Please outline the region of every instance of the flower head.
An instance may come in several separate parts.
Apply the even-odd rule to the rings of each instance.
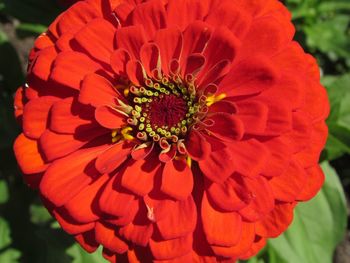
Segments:
[[[90,253],[102,244],[104,257],[112,262],[164,262],[216,262],[250,258],[264,246],[266,239],[280,235],[291,222],[295,205],[314,196],[323,184],[323,175],[317,162],[327,136],[327,128],[324,121],[329,111],[327,96],[324,88],[320,85],[319,70],[314,58],[304,53],[301,47],[293,40],[294,28],[290,21],[290,14],[279,1],[213,0],[119,0],[87,0],[78,2],[56,19],[47,32],[38,38],[31,53],[26,87],[16,94],[17,118],[23,118],[23,132],[17,139],[14,146],[17,159],[28,184],[39,189],[43,202],[65,231],[73,236]]]

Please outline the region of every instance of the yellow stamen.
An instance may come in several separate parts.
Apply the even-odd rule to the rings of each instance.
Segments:
[[[127,97],[130,91],[129,88],[125,88],[123,92],[125,97]]]
[[[117,136],[118,132],[118,130],[113,130],[112,132],[112,136],[113,138]]]
[[[122,137],[126,140],[132,140],[135,138],[131,135],[129,134],[128,133],[133,130],[131,127],[126,127],[122,129],[121,132]]]
[[[115,143],[119,141],[121,141],[119,140],[123,137],[120,135],[116,135],[118,136],[112,137],[112,142]]]
[[[210,106],[219,101],[223,99],[227,96],[225,93],[221,93],[223,94],[219,94],[218,96],[213,95],[209,96],[206,100],[206,105],[209,106]]]
[[[186,161],[187,165],[191,168],[192,163],[192,159],[188,156],[187,155]]]

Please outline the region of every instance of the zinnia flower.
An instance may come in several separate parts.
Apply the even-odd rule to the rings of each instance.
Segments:
[[[300,45],[293,40],[294,31],[290,14],[278,0],[149,0],[88,0],[78,2],[56,19],[45,34],[38,38],[30,55],[27,83],[17,94],[16,105],[18,118],[23,113],[23,133],[17,138],[14,147],[18,162],[27,183],[38,190],[45,205],[67,233],[71,234],[90,253],[102,244],[104,257],[111,262],[231,262],[253,256],[265,245],[267,238],[276,237],[284,231],[292,221],[294,207],[298,202],[308,200],[316,194],[325,179],[317,161],[327,136],[327,128],[324,121],[329,111],[326,91],[320,84],[319,70],[314,58],[304,53]]]

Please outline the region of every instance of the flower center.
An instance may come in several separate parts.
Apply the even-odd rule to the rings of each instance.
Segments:
[[[160,95],[159,98],[155,98],[149,105],[149,107],[145,109],[149,116],[150,122],[153,129],[157,129],[159,127],[166,129],[169,127],[174,128],[181,126],[181,121],[184,120],[186,114],[188,110],[188,107],[186,102],[183,98],[175,96],[173,93],[169,95]]]
[[[194,123],[194,119],[201,108],[195,93],[195,89],[193,83],[184,82],[179,78],[174,78],[170,80],[165,77],[160,80],[145,79],[145,85],[140,87],[131,86],[128,90],[128,96],[131,101],[130,105],[134,105],[131,111],[131,115],[128,119],[129,124],[137,127],[136,132],[136,137],[141,140],[147,141],[149,140],[158,141],[162,138],[175,142],[184,137],[186,134],[190,125]]]
[[[125,88],[123,92],[128,103],[118,100],[119,105],[114,107],[128,116],[126,126],[112,132],[112,141],[116,142],[121,139],[132,140],[136,137],[139,141],[145,141],[139,147],[147,146],[151,142],[157,142],[162,150],[161,154],[176,154],[185,155],[186,151],[184,143],[187,134],[190,129],[194,128],[198,129],[200,126],[207,125],[204,120],[208,112],[208,107],[225,97],[225,94],[215,95],[217,87],[213,84],[202,90],[197,90],[195,86],[195,77],[189,74],[182,78],[176,74],[169,77],[165,76],[161,77],[144,77],[143,85],[137,86],[132,85]]]

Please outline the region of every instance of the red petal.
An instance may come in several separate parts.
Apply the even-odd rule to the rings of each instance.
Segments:
[[[46,170],[47,166],[44,161],[39,150],[37,141],[26,137],[24,134],[20,134],[15,141],[14,146],[14,152],[19,166],[22,172],[26,174],[33,174],[42,172]]]
[[[192,243],[193,239],[192,234],[186,236],[175,239],[167,240],[162,240],[156,241],[152,239],[150,241],[149,246],[152,253],[152,254],[156,260],[162,260],[159,262],[164,262],[165,260],[173,262],[172,258],[173,259],[175,260],[178,258],[189,253],[192,249]]]
[[[126,167],[125,171],[123,172],[121,182],[122,186],[138,195],[143,196],[149,193],[153,189],[155,177],[158,173],[160,175],[161,171],[158,159],[154,156],[150,156],[145,160],[133,161],[135,160],[129,160]]]
[[[191,170],[187,165],[186,161],[182,160],[173,160],[165,163],[162,175],[161,191],[166,194],[178,200],[184,200],[188,198],[192,191],[193,187],[193,175]]]
[[[118,18],[119,21],[124,25],[127,21],[127,20],[134,9],[136,5],[135,3],[127,2],[119,2],[118,0],[118,4],[114,10],[115,11],[113,11]]]
[[[302,151],[296,154],[295,156],[296,158],[303,167],[307,168],[312,167],[318,164],[321,150],[324,146],[325,145],[328,133],[328,128],[324,121],[319,122],[313,125],[311,136],[307,143],[307,147]]]
[[[208,85],[215,83],[217,83],[230,71],[231,67],[231,62],[228,60],[222,60],[216,64],[211,68],[208,68],[208,70],[202,70],[197,79],[198,79],[198,88],[206,87]]]
[[[208,156],[210,154],[211,148],[210,143],[207,142],[204,136],[203,136],[198,132],[192,129],[186,141],[186,149],[188,153],[191,158],[197,161],[205,160]]]
[[[305,88],[305,100],[309,103],[305,103],[303,108],[302,109],[303,112],[307,112],[311,115],[314,122],[321,121],[325,119],[326,119],[329,114],[330,108],[330,106],[326,89],[322,86],[321,85],[319,81],[315,81],[308,81],[305,83],[307,88]]]
[[[256,98],[263,102],[268,108],[268,119],[265,131],[260,135],[270,136],[279,135],[287,132],[292,130],[292,112],[291,105],[287,102],[289,98],[285,97],[273,96],[272,93],[268,94],[267,92]]]
[[[99,222],[97,222],[95,228],[96,241],[102,245],[103,245],[103,247],[108,249],[114,252],[115,253],[121,254],[125,253],[128,249],[128,245],[118,237],[117,236],[115,230],[110,228]]]
[[[212,247],[213,250],[215,254],[225,257],[231,257],[233,258],[238,257],[242,254],[248,251],[253,243],[255,238],[255,228],[254,224],[250,223],[242,222],[242,235],[237,245],[231,247],[213,246]]]
[[[205,159],[199,162],[200,169],[203,173],[209,180],[217,183],[221,183],[225,181],[230,175],[232,175],[235,170],[235,166],[234,166],[230,149],[226,148],[226,146],[218,141],[211,139],[210,143],[212,150],[211,154]]]
[[[50,125],[50,129],[55,132],[59,133],[63,133],[72,134],[79,130],[83,130],[84,128],[89,129],[91,126],[93,117],[94,117],[92,112],[90,109],[79,104],[74,103],[72,97],[67,98],[54,103],[51,109]]]
[[[301,191],[307,180],[307,176],[305,171],[296,161],[292,160],[287,169],[284,173],[279,176],[274,177],[269,181],[269,185],[270,185],[274,195],[275,199],[286,202],[293,202]]]
[[[127,75],[130,81],[137,86],[142,86],[144,82],[144,81],[147,77],[145,70],[142,65],[140,61],[136,60],[132,60],[128,61],[126,68]]]
[[[22,122],[24,105],[27,99],[26,99],[23,85],[16,90],[16,91],[14,99],[14,104],[15,116],[17,121],[21,126],[22,124]]]
[[[242,225],[241,216],[236,212],[224,212],[220,211],[211,204],[207,198],[207,194],[205,192],[202,199],[201,212],[201,216],[204,230],[207,240],[209,244],[214,245],[224,246],[228,247],[236,245],[239,241],[241,237]]]
[[[194,53],[202,53],[203,50],[210,37],[211,33],[211,29],[210,29],[209,25],[201,21],[196,21],[190,24],[189,24],[185,31],[183,33],[183,48],[181,54],[181,68],[186,63],[187,59],[188,56]]]
[[[51,73],[50,78],[58,83],[71,88],[79,90],[81,82],[87,74],[93,73],[100,69],[100,65],[93,61],[87,55],[78,52],[66,51],[67,52],[62,52],[56,57]]]
[[[120,187],[120,180],[116,178],[111,178],[101,192],[101,195],[98,201],[99,207],[102,212],[111,215],[119,217],[125,216],[132,211],[131,207],[137,205],[138,201],[135,200],[135,196]]]
[[[219,139],[223,141],[235,141],[240,140],[243,136],[244,132],[244,128],[242,123],[237,116],[231,114],[225,113],[219,112],[221,113],[216,113],[209,116],[208,117],[210,120],[214,121],[214,125],[210,127],[208,127],[209,133],[213,135]]]
[[[307,173],[306,181],[302,190],[298,195],[297,198],[298,200],[307,201],[314,197],[321,188],[324,182],[325,178],[324,174],[322,170],[319,165],[316,165],[316,166],[306,169],[306,175]]]
[[[170,0],[168,5],[167,10],[168,25],[176,27],[183,31],[187,25],[195,21],[203,20],[204,17],[207,13],[209,8],[209,4],[207,1],[189,0]]]
[[[108,64],[110,63],[110,58],[111,54],[115,47],[113,46],[115,34],[116,30],[112,24],[106,20],[101,18],[102,19],[95,19],[91,21],[87,24],[74,36],[74,41],[78,44],[79,48],[82,48],[87,54],[96,59]]]
[[[218,112],[222,112],[226,113],[233,114],[237,112],[237,109],[234,103],[230,101],[226,100],[221,100],[217,102],[216,102],[212,105],[209,108],[209,112],[213,112],[211,113]]]
[[[113,263],[117,263],[119,260],[119,254],[115,254],[114,252],[109,250],[106,248],[105,247],[102,251],[102,255],[104,259],[106,259],[108,262]]]
[[[251,25],[252,17],[238,6],[237,4],[231,1],[222,1],[217,5],[213,6],[213,8],[207,17],[205,21],[215,27],[219,27],[225,25],[233,33],[238,37],[243,37],[248,31]]]
[[[63,52],[64,51],[73,51],[73,47],[72,42],[71,42],[74,37],[74,34],[69,32],[68,32],[63,35],[56,41],[55,45],[59,51]]]
[[[49,47],[37,53],[37,55],[32,63],[29,67],[29,73],[33,74],[35,77],[41,79],[39,80],[47,81],[51,72],[52,65],[57,55],[57,50],[53,47]]]
[[[131,152],[131,156],[134,160],[138,161],[139,160],[144,159],[153,151],[154,147],[154,143],[152,143],[150,144],[140,145],[136,147],[133,148]]]
[[[263,56],[259,55],[254,57],[254,59],[250,59],[244,60],[232,66],[232,70],[226,76],[222,81],[219,86],[219,93],[225,93],[229,97],[249,95],[261,92],[269,88],[275,84],[279,76],[277,70],[270,60]]]
[[[206,60],[205,61],[205,57],[202,54],[196,53],[195,54],[191,54],[191,55],[187,57],[186,65],[182,68],[182,75],[185,77],[189,74],[196,76],[200,70],[204,65]]]
[[[258,176],[265,166],[268,160],[270,153],[266,146],[262,143],[254,139],[247,140],[241,141],[236,142],[230,146],[230,149],[237,172],[238,172],[245,176],[254,177]]]
[[[46,129],[49,111],[54,102],[60,99],[56,97],[44,96],[30,101],[25,105],[23,116],[23,131],[26,136],[34,139],[38,139],[45,130]]]
[[[126,120],[126,116],[120,113],[120,112],[113,108],[109,106],[100,106],[96,109],[95,114],[95,118],[98,123],[102,126],[108,129],[117,129],[122,127],[126,123],[125,118]]]
[[[74,197],[70,200],[64,205],[65,208],[73,219],[79,223],[88,223],[96,221],[99,217],[97,214],[95,199],[102,186],[107,182],[109,176],[105,175],[99,178],[85,188]]]
[[[96,243],[94,231],[89,231],[82,234],[77,235],[76,234],[75,239],[83,248],[85,250],[89,253],[95,252],[99,245],[97,242]]]
[[[244,260],[248,260],[257,254],[258,254],[259,250],[260,252],[266,244],[266,239],[261,237],[256,236],[254,242],[250,248],[249,250],[239,257],[240,259]]]
[[[295,204],[293,203],[281,203],[276,205],[273,211],[267,215],[261,220],[256,223],[256,230],[257,234],[263,237],[276,237],[286,230],[292,221],[293,217],[293,211]]]
[[[47,160],[51,161],[69,154],[84,146],[86,144],[97,137],[106,133],[106,130],[102,129],[99,127],[92,126],[90,130],[85,130],[81,132],[73,134],[60,134],[53,132],[47,129],[40,138],[39,142],[44,155]]]
[[[268,213],[274,208],[275,202],[273,194],[271,189],[266,179],[261,176],[256,177],[258,178],[243,178],[248,192],[250,196],[251,200],[250,204],[244,208],[239,211],[239,212],[246,221],[256,221],[263,217],[264,215]]]
[[[212,34],[209,40],[205,49],[204,54],[207,63],[205,69],[210,69],[218,63],[223,60],[227,60],[232,62],[236,55],[240,42],[234,35],[227,27],[222,26],[217,28]]]
[[[187,200],[181,201],[177,201],[174,206],[168,209],[165,217],[158,221],[156,223],[162,237],[166,240],[177,238],[181,237],[193,232],[195,228],[197,219],[197,213],[196,206],[191,195]]]
[[[110,63],[113,70],[117,75],[126,75],[126,65],[129,60],[130,60],[130,56],[126,49],[117,49],[112,53]]]
[[[142,246],[146,246],[148,244],[151,237],[153,233],[153,224],[139,224],[131,223],[125,226],[124,226],[119,229],[119,234],[124,238],[130,241],[136,245]]]
[[[84,79],[81,86],[81,90],[79,96],[79,102],[96,107],[103,105],[116,105],[116,97],[118,96],[118,92],[116,90],[109,81],[105,78],[99,75],[95,74],[88,74]],[[95,95],[98,94],[98,96]]]
[[[145,29],[147,37],[151,39],[154,37],[156,31],[162,28],[165,28],[167,23],[165,9],[162,0],[155,0],[151,1],[145,2],[144,3],[137,5],[132,14],[132,21],[134,25],[142,25]]]
[[[245,132],[249,134],[253,134],[260,133],[264,132],[265,129],[267,124],[268,114],[268,107],[264,104],[260,102],[256,101],[249,100],[245,100],[245,101],[236,102],[237,109],[237,113],[236,113],[239,118],[243,123]]]
[[[79,224],[75,222],[72,222],[69,216],[65,210],[61,209],[57,209],[52,211],[53,216],[54,216],[60,225],[63,229],[65,231],[69,234],[74,235],[84,233],[93,229],[95,225],[95,222],[93,222],[85,224]]]
[[[129,27],[124,27],[117,29],[116,38],[117,47],[120,48],[126,49],[129,53],[133,59],[139,59],[139,54],[141,47],[146,41],[145,32],[143,27],[141,26],[127,26]]]
[[[62,206],[74,197],[96,178],[100,175],[94,167],[94,161],[101,151],[103,151],[107,146],[100,146],[80,150],[64,158],[58,160],[51,164],[44,175],[40,185],[41,194],[57,206]]]
[[[246,191],[241,185],[232,178],[228,178],[223,184],[214,183],[210,184],[207,190],[208,197],[215,205],[228,212],[236,211],[241,209],[246,206],[246,204],[241,196],[240,191]]]
[[[141,48],[140,53],[140,57],[142,64],[146,71],[149,76],[153,76],[152,75],[153,70],[157,69],[159,72],[161,69],[160,51],[157,45],[153,43],[145,43]]]
[[[271,154],[269,158],[269,164],[265,166],[261,174],[267,177],[273,177],[281,175],[287,168],[289,164],[291,157],[291,150],[289,145],[284,137],[276,137],[268,141],[264,142],[264,144],[269,150]]]
[[[282,26],[280,22],[275,17],[271,16],[267,16],[254,20],[247,35],[244,39],[242,43],[242,47],[241,54],[248,56],[253,56],[259,53],[261,54],[265,54],[268,56],[275,54],[287,45],[292,39],[294,35],[294,27],[289,21]]]
[[[131,145],[127,143],[119,143],[114,145],[113,145],[108,149],[99,155],[96,161],[96,169],[102,173],[109,173],[113,171],[119,167],[128,157],[130,155],[131,149]]]
[[[100,15],[98,11],[94,8],[93,9],[92,5],[84,2],[79,2],[71,7],[58,18],[59,20],[57,24],[57,30],[59,35],[62,35],[67,32],[75,32],[79,30],[80,28],[93,19],[99,17]],[[51,32],[55,29],[51,27],[49,27]]]
[[[312,126],[310,125],[312,122],[310,118],[310,116],[306,115],[305,112],[300,111],[296,111],[292,113],[292,130],[286,134],[285,135],[286,141],[289,143],[291,150],[292,153],[296,153],[306,149],[307,148],[307,144],[306,142],[310,140],[310,138],[312,135]]]
[[[173,59],[178,59],[180,55],[182,48],[182,41],[183,41],[181,32],[178,29],[174,28],[167,28],[165,29],[157,30],[154,40],[157,45],[159,48],[161,57],[162,65],[162,70],[167,76],[169,73],[169,69],[170,61]]]

